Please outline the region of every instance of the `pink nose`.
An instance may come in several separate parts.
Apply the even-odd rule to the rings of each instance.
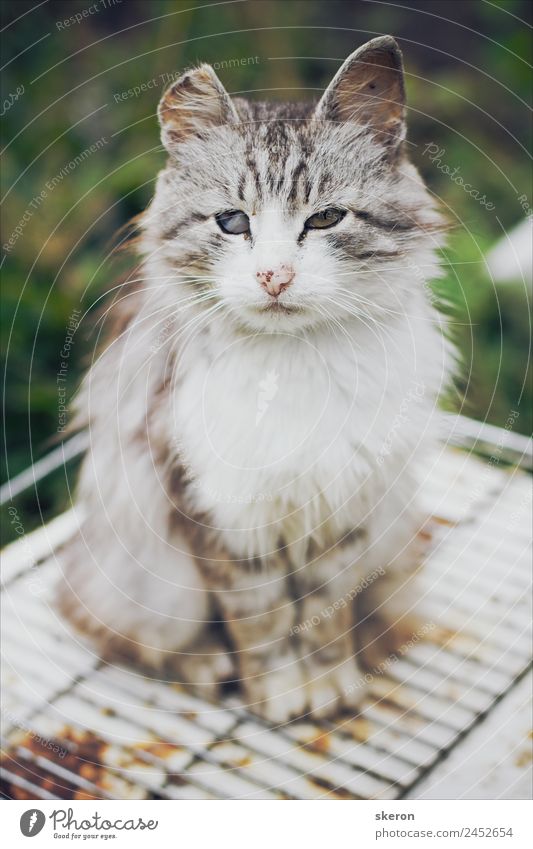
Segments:
[[[276,297],[284,290],[290,286],[294,278],[295,273],[291,266],[281,264],[278,268],[257,272],[256,276],[260,284],[271,296]]]

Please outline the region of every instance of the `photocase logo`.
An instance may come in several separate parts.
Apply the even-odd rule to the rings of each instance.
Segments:
[[[40,833],[44,826],[46,821],[45,815],[41,810],[35,809],[30,809],[22,814],[20,821],[20,829],[23,835],[27,837],[32,837]]]
[[[268,408],[270,403],[276,395],[278,391],[278,374],[275,370],[267,371],[265,378],[259,382],[259,389],[255,425],[257,426],[265,414]]]

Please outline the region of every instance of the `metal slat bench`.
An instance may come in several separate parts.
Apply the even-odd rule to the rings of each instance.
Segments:
[[[3,674],[3,725],[2,786],[6,797],[41,799],[212,799],[525,798],[531,793],[531,761],[528,737],[531,644],[530,627],[531,450],[526,438],[459,417],[449,417],[449,431],[427,474],[422,493],[434,519],[433,543],[423,576],[424,606],[431,628],[377,674],[370,676],[368,695],[359,716],[341,716],[334,722],[296,721],[282,727],[269,727],[229,696],[218,706],[199,700],[174,684],[144,677],[133,668],[106,665],[69,632],[47,601],[60,565],[54,551],[77,527],[74,510],[10,545],[4,552],[2,576]],[[8,498],[85,448],[84,436],[77,442],[6,487]]]

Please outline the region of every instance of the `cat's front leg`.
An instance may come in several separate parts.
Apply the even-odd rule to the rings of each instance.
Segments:
[[[204,561],[203,570],[210,588],[214,592],[224,616],[226,627],[236,655],[243,694],[248,708],[273,723],[281,723],[305,713],[307,702],[304,672],[294,646],[293,630],[296,619],[296,611],[289,593],[284,563],[269,563],[267,570],[254,561],[235,561],[219,559],[215,561]]]
[[[336,715],[340,709],[358,710],[365,692],[364,673],[359,669],[355,633],[355,604],[359,572],[360,544],[358,539],[355,543],[342,544],[313,560],[294,577],[299,600],[300,622],[294,628],[300,643],[300,655],[306,671],[309,710],[317,718]]]
[[[385,565],[372,572],[370,580],[358,599],[357,612],[359,640],[365,664],[369,668],[377,667],[399,653],[403,654],[412,639],[417,639],[431,626],[436,626],[424,613],[424,594],[420,582],[420,574],[424,556],[429,548],[430,536],[427,528],[422,527],[419,532],[401,546],[397,546],[397,551]]]

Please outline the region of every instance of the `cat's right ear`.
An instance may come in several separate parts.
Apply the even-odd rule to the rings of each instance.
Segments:
[[[315,110],[315,118],[335,122],[353,122],[369,126],[378,138],[387,148],[395,150],[405,135],[405,95],[401,52],[393,36],[383,36],[371,40],[354,52],[343,64],[324,93]]]
[[[192,137],[201,135],[213,127],[238,122],[238,116],[228,94],[212,68],[206,64],[202,65],[185,73],[173,83],[169,87],[164,93],[158,107],[158,117],[160,122],[162,143],[168,151],[172,152],[178,144]]]

